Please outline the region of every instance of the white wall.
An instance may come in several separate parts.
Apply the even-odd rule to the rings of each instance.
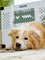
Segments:
[[[14,0],[14,4],[16,5],[20,5],[21,4],[33,2],[38,1],[42,1],[40,0]]]

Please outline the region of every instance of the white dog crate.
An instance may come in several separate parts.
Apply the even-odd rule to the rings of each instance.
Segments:
[[[2,44],[6,44],[6,46],[9,46],[11,44],[11,40],[9,36],[8,38],[8,33],[9,33],[12,28],[13,30],[13,6],[12,5],[8,7],[4,7],[4,10],[1,11],[1,21],[2,33]]]
[[[4,11],[3,9],[1,13],[1,17],[2,29],[2,43],[5,44],[7,45],[5,46],[9,46],[11,44],[11,40],[9,36],[8,38],[8,34],[10,30],[16,27],[18,27],[23,24],[27,23],[31,21],[35,21],[35,20],[41,23],[45,26],[45,1],[38,1],[40,2],[35,2],[21,5],[13,6],[8,7],[4,7]]]
[[[26,23],[30,22],[31,21],[35,21],[35,20],[43,24],[44,26],[45,24],[45,1],[38,1],[40,2],[35,2],[26,4],[14,6],[14,17],[15,15],[13,23],[15,27],[16,25],[16,27],[23,23],[23,24]]]

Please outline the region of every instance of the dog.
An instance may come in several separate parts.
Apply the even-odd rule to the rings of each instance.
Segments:
[[[39,22],[33,21],[35,22],[30,22],[29,24],[25,24],[16,29],[16,28],[11,30],[9,34],[7,35],[10,36],[11,36],[12,40],[12,44],[9,49],[11,48],[11,49],[15,48],[13,49],[19,50],[32,49],[36,49],[45,48],[45,29],[42,24],[39,23]]]

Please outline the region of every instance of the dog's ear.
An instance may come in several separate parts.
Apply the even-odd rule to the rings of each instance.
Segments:
[[[42,48],[44,44],[44,40],[42,36],[41,37],[39,33],[38,35],[39,31],[38,33],[36,31],[32,31],[31,34],[32,39],[34,44],[35,44],[35,48],[40,48],[41,47]]]
[[[40,40],[40,36],[36,31],[32,30],[30,34],[32,38],[36,40]]]
[[[31,40],[33,45],[30,46],[33,48],[39,48],[39,46],[41,39],[40,35],[35,31],[33,30],[30,31],[30,35],[32,39],[33,40]]]
[[[19,30],[20,29],[12,29],[10,33],[9,32],[8,36],[12,36],[11,37],[16,35]]]

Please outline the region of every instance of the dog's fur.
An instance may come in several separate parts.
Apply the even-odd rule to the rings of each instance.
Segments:
[[[13,48],[17,49],[15,44],[17,43],[17,42],[21,44],[21,48],[20,49],[22,50],[30,48],[35,49],[41,48],[45,48],[45,28],[42,26],[43,25],[38,22],[32,22],[28,24],[25,24],[22,26],[20,28],[11,30],[11,32],[7,35],[10,36],[11,36],[12,40],[12,45],[10,46],[12,50],[12,48]],[[25,40],[25,37],[29,38],[27,39],[29,40]],[[16,38],[17,35],[19,38]],[[10,48],[9,47],[9,49],[10,49]]]

